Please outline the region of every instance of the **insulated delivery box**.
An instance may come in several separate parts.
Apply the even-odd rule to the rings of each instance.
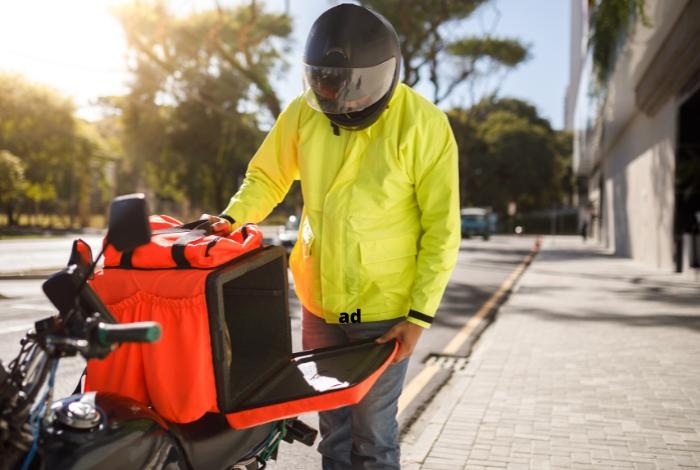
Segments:
[[[127,253],[121,253],[108,246],[105,252],[104,268],[96,274],[90,284],[119,322],[157,321],[162,327],[162,338],[155,344],[128,343],[122,345],[105,359],[87,361],[86,390],[118,393],[151,406],[166,420],[176,423],[189,423],[199,419],[207,413],[223,413],[232,428],[247,428],[313,411],[320,411],[357,403],[366,393],[394,357],[396,343],[378,344],[370,342],[293,353],[291,344],[286,253],[282,247],[262,245],[262,232],[256,225],[246,225],[225,238],[211,235],[203,223],[184,224],[168,216],[151,216],[152,242]]]

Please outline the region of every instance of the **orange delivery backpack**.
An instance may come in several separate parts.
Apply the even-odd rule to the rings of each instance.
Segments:
[[[321,411],[358,403],[393,359],[398,345],[394,342],[379,345],[369,341],[343,346],[292,353],[288,296],[287,257],[283,247],[264,245],[262,231],[255,225],[245,225],[225,238],[211,234],[209,222],[197,221],[186,224],[166,215],[150,216],[151,242],[124,254],[109,246],[105,248],[104,268],[96,272],[90,284],[116,319],[121,322],[156,321],[161,325],[162,335],[158,343],[125,343],[104,359],[88,360],[85,391],[109,392],[129,397],[152,407],[163,418],[173,423],[191,423],[210,413],[223,413],[232,428],[248,428],[314,411]]]

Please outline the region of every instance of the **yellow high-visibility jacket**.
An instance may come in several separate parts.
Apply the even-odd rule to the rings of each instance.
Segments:
[[[332,125],[327,116],[309,107],[302,95],[297,97],[283,112],[250,162],[244,182],[223,212],[239,223],[261,221],[281,202],[295,179],[300,179],[304,204],[298,240],[289,258],[298,297],[306,308],[329,323],[352,321],[370,322],[404,317],[425,328],[430,326],[456,261],[460,240],[460,230],[457,147],[446,115],[427,100],[405,85],[399,83],[387,108],[373,125],[361,130],[349,131]]]

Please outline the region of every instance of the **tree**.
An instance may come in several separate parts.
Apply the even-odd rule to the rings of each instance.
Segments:
[[[480,126],[480,133],[487,146],[489,158],[487,166],[490,170],[491,180],[482,186],[481,196],[493,201],[500,210],[505,210],[509,201],[514,201],[521,210],[530,210],[550,207],[557,200],[558,178],[556,155],[552,147],[552,134],[544,127],[531,124],[526,118],[506,111],[497,111],[490,114]]]
[[[124,147],[128,157],[125,168],[130,184],[143,188],[152,188],[157,200],[165,204],[215,210],[222,207],[233,192],[263,134],[259,129],[261,122],[272,122],[280,112],[280,103],[269,78],[284,69],[284,56],[288,49],[287,40],[292,28],[289,16],[265,13],[257,3],[230,8],[220,7],[179,17],[169,12],[163,2],[146,2],[120,8],[117,13],[125,31],[131,52],[134,76],[131,92],[121,103],[125,134]]]
[[[3,208],[7,218],[8,225],[12,226],[17,225],[18,222],[15,216],[17,206],[20,202],[26,188],[26,181],[24,175],[25,171],[25,167],[20,158],[6,150],[0,150],[0,204]]]
[[[478,122],[470,116],[466,110],[454,109],[447,114],[456,140],[459,156],[460,202],[463,207],[483,205],[491,205],[490,203],[481,204],[479,196],[480,181],[485,170],[485,166],[488,150],[485,143],[479,134]]]
[[[24,167],[26,182],[22,199],[33,202],[34,211],[41,209],[47,212],[67,216],[70,226],[79,216],[79,202],[88,188],[79,182],[89,167],[88,163],[92,159],[95,143],[80,130],[80,126],[74,115],[74,106],[72,102],[46,86],[32,83],[19,75],[9,74],[0,74],[0,147],[19,157]]]
[[[123,96],[102,96],[97,101],[103,108],[103,117],[91,125],[99,140],[100,146],[98,159],[102,162],[101,171],[95,175],[95,182],[100,190],[98,195],[99,199],[93,198],[91,202],[94,213],[102,211],[106,214],[110,202],[115,196],[135,191],[125,191],[124,173],[121,169],[125,166],[124,149],[124,123],[119,113],[117,104],[125,101]]]
[[[567,169],[570,164],[571,146],[566,141],[566,135],[552,130],[548,121],[539,116],[535,107],[528,103],[517,99],[488,97],[468,110],[453,110],[448,114],[458,143],[460,166],[461,193],[462,205],[490,206],[498,213],[505,214],[509,202],[515,202],[520,210],[546,209],[564,202],[566,193],[571,190],[567,183]]]
[[[26,184],[24,199],[34,198],[36,206],[43,203],[47,210],[61,212],[68,215],[69,205],[62,203],[72,198],[74,192],[72,160],[75,140],[75,121],[73,115],[73,104],[67,99],[45,86],[30,82],[20,75],[10,74],[0,74],[0,147],[20,157],[25,169]]]
[[[76,188],[74,203],[78,226],[85,227],[90,226],[90,217],[94,212],[101,213],[113,195],[109,189],[109,185],[106,180],[105,167],[111,162],[117,159],[116,155],[107,142],[102,136],[99,129],[95,124],[80,120],[76,124],[76,138],[73,162]],[[98,203],[93,205],[93,201]]]
[[[412,87],[422,80],[430,81],[433,91],[433,102],[437,104],[454,94],[459,87],[472,83],[479,77],[494,73],[500,68],[512,68],[528,58],[528,48],[515,39],[494,38],[488,35],[476,36],[466,36],[454,34],[460,29],[454,27],[467,18],[489,0],[361,0],[360,3],[378,12],[387,18],[397,29],[402,50],[403,72],[403,81]]]
[[[534,125],[543,127],[550,131],[552,130],[549,121],[539,116],[537,109],[532,104],[522,100],[513,98],[499,98],[493,95],[483,98],[483,99],[468,110],[468,114],[477,122],[483,123],[492,113],[501,111],[522,117],[530,123]]]
[[[18,75],[0,74],[0,146],[21,158],[25,166],[25,176],[30,183],[47,188],[52,187],[63,197],[72,190],[64,184],[67,178],[66,164],[70,161],[74,139],[74,130],[73,107],[71,103],[47,87],[30,82]]]
[[[576,194],[580,183],[573,171],[573,134],[569,131],[565,130],[555,131],[554,138],[554,150],[557,156],[559,177],[560,177],[559,186],[561,190],[562,202],[567,206],[573,206],[577,204]]]
[[[180,101],[185,97],[199,101],[214,111],[229,115],[235,112],[238,101],[244,98],[261,105],[275,118],[280,112],[280,104],[268,78],[272,72],[279,71],[288,48],[287,38],[291,32],[291,19],[286,15],[264,13],[257,3],[230,8],[218,7],[213,10],[178,17],[171,13],[163,1],[153,1],[124,6],[115,11],[125,31],[130,49],[138,68],[145,67],[160,73],[162,81],[159,91],[171,100]],[[204,85],[222,89],[231,98],[223,103],[216,101]]]

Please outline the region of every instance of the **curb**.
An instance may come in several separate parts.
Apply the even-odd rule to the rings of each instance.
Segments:
[[[53,274],[64,268],[46,268],[44,269],[39,269],[26,271],[14,272],[5,272],[7,273],[0,272],[0,282],[4,280],[41,280],[46,279]]]
[[[399,407],[399,414],[397,418],[399,425],[399,433],[401,438],[408,434],[413,424],[418,421],[440,391],[448,382],[455,372],[454,365],[466,364],[476,344],[483,333],[496,319],[499,310],[517,288],[523,275],[541,249],[542,243],[541,237],[537,237],[530,252],[514,270],[509,277],[502,283],[501,287],[479,310],[455,336],[451,342],[445,347],[442,353],[432,354],[424,363],[424,368],[411,382],[404,390],[413,386],[419,386],[420,390],[406,403]],[[469,329],[468,334],[464,333],[465,329]],[[471,322],[476,318],[478,319],[476,323]],[[429,363],[432,358],[437,359]]]

